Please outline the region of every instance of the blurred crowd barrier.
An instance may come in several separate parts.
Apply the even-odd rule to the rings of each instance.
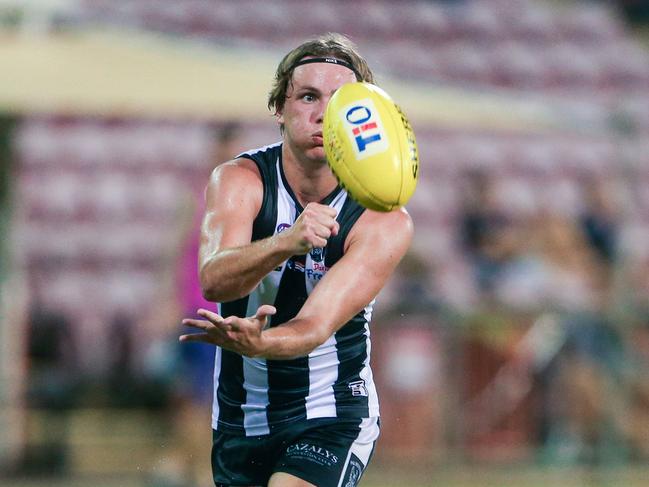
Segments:
[[[511,103],[524,98],[552,108],[554,124],[534,123],[518,127],[481,124],[414,124],[421,155],[420,185],[408,207],[417,228],[412,248],[379,298],[373,324],[373,364],[381,394],[383,436],[376,455],[379,464],[424,468],[442,465],[522,465],[596,467],[644,464],[649,458],[649,99],[649,54],[629,31],[621,15],[604,2],[463,1],[371,2],[333,2],[272,1],[261,24],[257,1],[221,1],[215,9],[196,1],[168,2],[87,0],[27,29],[65,28],[102,22],[223,44],[282,50],[315,33],[333,29],[351,34],[379,70],[433,86],[448,85],[465,89],[471,100],[507,112]],[[199,485],[209,474],[209,349],[194,363],[177,343],[181,318],[201,304],[195,286],[196,231],[203,190],[211,169],[244,149],[275,142],[280,137],[274,123],[233,118],[215,120],[31,113],[9,118],[0,131],[1,183],[0,316],[0,465],[2,473],[31,474],[133,475],[153,485]]]

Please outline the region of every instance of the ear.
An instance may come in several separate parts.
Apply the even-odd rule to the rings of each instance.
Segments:
[[[275,115],[277,122],[279,125],[283,125],[284,124],[283,109],[282,107],[282,110],[278,110]]]

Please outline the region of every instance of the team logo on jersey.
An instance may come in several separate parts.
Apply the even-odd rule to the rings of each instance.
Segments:
[[[289,260],[288,262],[288,266],[289,268],[297,271],[303,273],[305,272],[305,266],[302,262],[295,260]]]
[[[281,223],[277,226],[276,231],[276,233],[280,233],[287,229],[291,227],[291,224],[285,223]]]
[[[358,381],[351,382],[347,385],[351,391],[352,396],[361,396],[368,397],[368,392],[364,380],[360,380]]]
[[[388,149],[388,139],[377,109],[372,100],[368,98],[347,106],[341,111],[342,117],[346,122],[345,127],[352,144],[357,159],[362,159],[378,153],[383,152]]]
[[[322,262],[324,259],[325,253],[325,249],[323,248],[313,248],[310,253],[311,259],[315,262]]]

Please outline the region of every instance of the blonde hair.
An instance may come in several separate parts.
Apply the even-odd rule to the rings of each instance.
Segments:
[[[292,79],[293,72],[297,64],[303,59],[310,56],[321,57],[331,57],[348,63],[356,73],[357,81],[374,83],[374,76],[365,59],[361,57],[354,43],[344,35],[336,33],[328,33],[305,42],[288,53],[279,64],[277,68],[272,88],[269,94],[268,103],[268,108],[276,114],[283,109],[288,89]]]

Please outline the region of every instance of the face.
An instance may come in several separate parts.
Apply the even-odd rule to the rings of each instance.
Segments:
[[[278,114],[278,122],[284,125],[284,142],[298,159],[326,162],[323,144],[322,129],[323,117],[328,101],[336,90],[345,83],[357,81],[355,75],[350,69],[343,66],[325,63],[315,63],[298,66],[294,71],[292,81],[289,85],[283,110]]]

